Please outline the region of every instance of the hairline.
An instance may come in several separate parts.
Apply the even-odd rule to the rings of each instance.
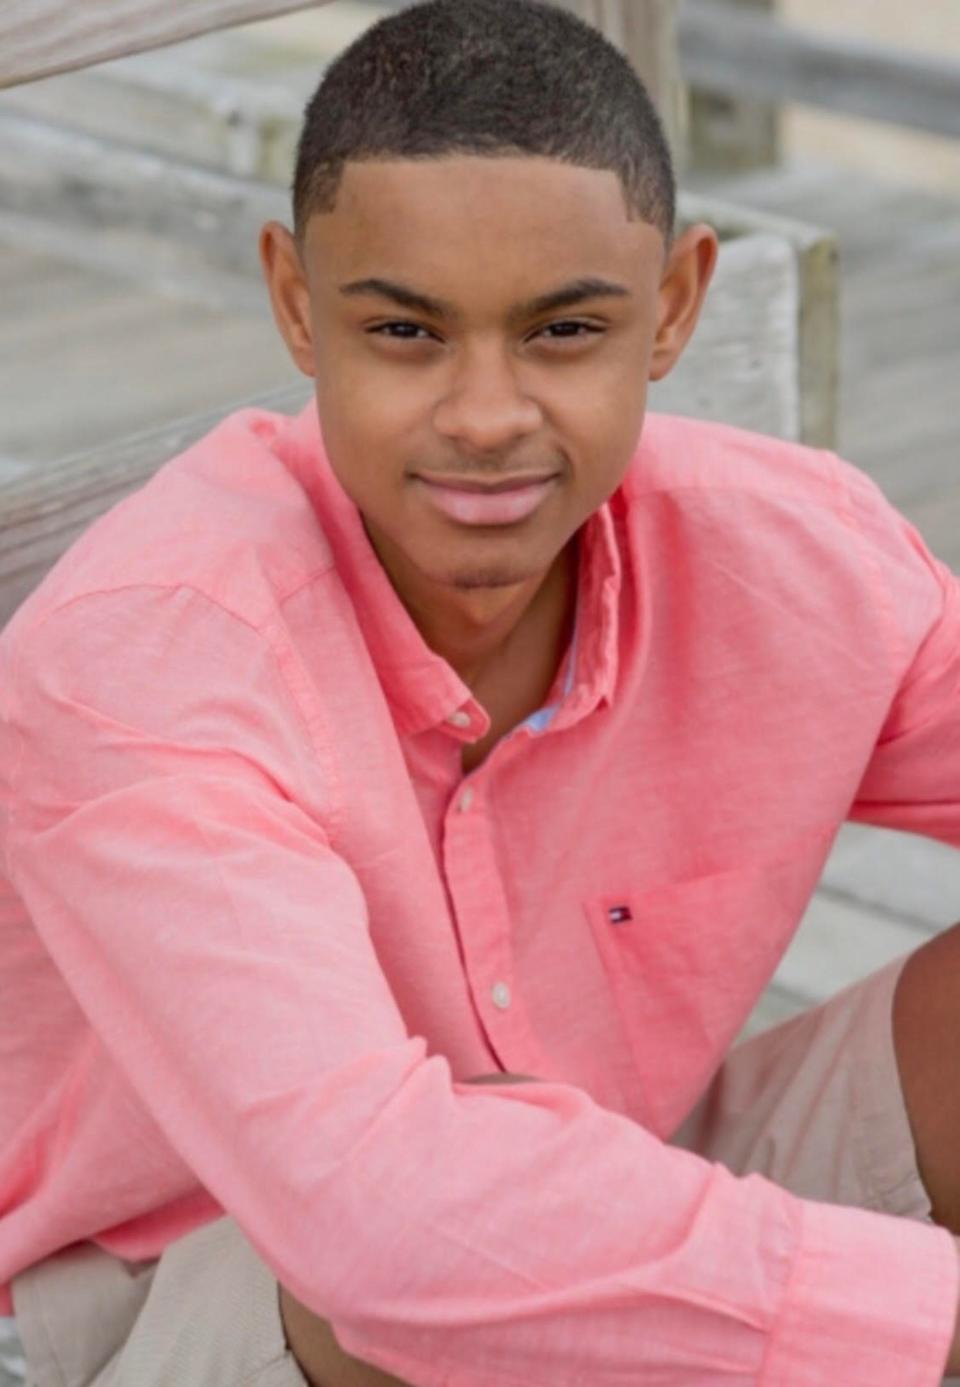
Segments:
[[[484,148],[472,149],[452,145],[449,149],[423,154],[382,151],[353,153],[341,160],[335,173],[323,170],[317,180],[326,179],[332,183],[331,206],[316,207],[309,183],[304,216],[298,218],[295,205],[293,236],[299,251],[304,252],[308,226],[315,216],[329,215],[336,211],[337,201],[347,167],[351,164],[378,162],[391,163],[441,161],[445,159],[478,157],[492,159],[525,158],[612,173],[618,181],[628,222],[640,222],[653,228],[662,238],[665,258],[670,254],[676,234],[676,226],[665,229],[660,222],[640,209],[619,169],[608,165],[600,166],[576,163],[563,157],[507,146],[499,150]]]

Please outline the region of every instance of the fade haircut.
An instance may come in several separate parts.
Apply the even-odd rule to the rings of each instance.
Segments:
[[[293,183],[294,232],[301,246],[310,215],[333,211],[346,161],[433,158],[457,154],[491,156],[525,155],[546,157],[589,168],[613,171],[620,179],[629,216],[654,224],[670,245],[676,210],[676,183],[667,139],[651,98],[628,60],[600,32],[574,15],[542,0],[425,0],[375,22],[332,62],[305,110]]]

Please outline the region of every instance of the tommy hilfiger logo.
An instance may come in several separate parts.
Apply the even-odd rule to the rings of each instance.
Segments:
[[[615,924],[619,924],[632,921],[633,917],[630,908],[626,905],[616,905],[608,908],[607,912],[610,923]]]

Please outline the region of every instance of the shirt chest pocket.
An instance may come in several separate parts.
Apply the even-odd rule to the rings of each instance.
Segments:
[[[773,973],[800,920],[819,877],[831,836],[825,833],[787,848],[777,858],[650,889],[626,886],[585,900],[584,907],[636,1073],[639,1106],[650,1129],[665,1139],[673,1133],[703,1091]]]

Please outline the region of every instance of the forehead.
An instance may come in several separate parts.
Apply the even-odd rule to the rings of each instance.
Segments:
[[[613,171],[590,169],[540,157],[452,156],[417,160],[366,161],[347,163],[333,212],[312,215],[306,231],[307,269],[327,283],[377,274],[455,292],[481,289],[488,295],[493,284],[524,293],[533,279],[554,281],[589,274],[621,277],[635,283],[661,270],[664,246],[656,227],[629,215],[620,180]]]

